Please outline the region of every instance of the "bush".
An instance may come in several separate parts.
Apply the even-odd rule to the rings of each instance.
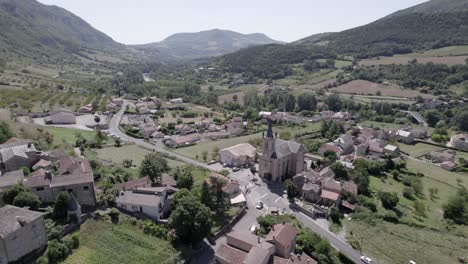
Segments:
[[[70,252],[70,250],[65,243],[62,242],[58,240],[54,239],[54,240],[49,241],[48,246],[47,255],[50,263],[56,263],[66,258]]]
[[[73,234],[71,238],[72,242],[72,247],[73,249],[77,249],[79,247],[80,243],[80,239],[78,234]]]
[[[118,223],[119,221],[120,212],[117,209],[113,208],[112,208],[108,214],[110,217],[112,222],[114,223]]]
[[[399,222],[397,214],[394,211],[388,210],[383,213],[382,218],[386,221],[394,223],[398,223]]]
[[[68,212],[68,208],[69,196],[67,192],[63,191],[64,192],[60,192],[56,199],[53,210],[53,214],[56,219],[65,219],[67,216]]]
[[[387,209],[392,209],[398,204],[399,200],[398,195],[394,192],[379,192],[379,194],[378,195],[381,200],[382,204],[383,207]]]
[[[29,191],[27,192],[23,192],[19,194],[14,198],[13,205],[14,205],[18,207],[30,207],[30,209],[35,210],[39,207],[40,201],[37,195]]]
[[[402,192],[402,193],[405,198],[410,199],[410,200],[414,198],[415,193],[414,189],[409,187],[405,187]]]

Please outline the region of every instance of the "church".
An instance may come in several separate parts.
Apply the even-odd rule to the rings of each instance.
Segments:
[[[272,124],[271,120],[268,120],[268,128],[266,136],[263,134],[263,155],[260,157],[259,170],[260,177],[263,177],[270,181],[283,181],[294,176],[298,173],[304,171],[304,146],[296,142],[282,140],[273,135]]]

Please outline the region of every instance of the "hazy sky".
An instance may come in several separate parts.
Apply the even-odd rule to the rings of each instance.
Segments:
[[[96,28],[111,36],[116,41],[127,44],[140,44],[159,41],[174,33],[183,32],[194,32],[216,28],[233,30],[243,33],[249,33],[262,32],[275,39],[290,42],[316,33],[338,31],[366,24],[398,10],[427,1],[425,0],[235,0],[231,1],[221,0],[38,0],[42,3],[56,5],[64,8],[79,16]]]

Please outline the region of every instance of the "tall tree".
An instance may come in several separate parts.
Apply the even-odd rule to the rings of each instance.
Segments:
[[[151,154],[147,154],[141,164],[140,171],[140,176],[143,177],[148,176],[153,182],[161,180],[162,174],[168,172],[170,168],[169,167],[167,163],[167,161],[161,154],[157,153],[149,153]]]
[[[210,218],[211,214],[209,208],[204,205],[199,201],[195,199],[191,199],[189,196],[181,199],[172,213],[169,220],[169,226],[175,230],[176,236],[182,243],[195,245],[201,241],[210,233],[212,224]]]
[[[12,137],[13,137],[13,134],[11,130],[9,124],[3,121],[1,122],[0,123],[0,144],[3,143]]]
[[[189,190],[191,190],[193,186],[194,181],[192,173],[191,174],[192,169],[191,167],[187,167],[183,169],[182,173],[179,174],[177,178],[177,188],[182,189],[180,188],[185,188]]]

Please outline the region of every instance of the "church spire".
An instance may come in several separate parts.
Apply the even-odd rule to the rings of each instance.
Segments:
[[[268,119],[268,128],[266,138],[274,139],[272,138],[274,138],[273,134],[272,125],[272,120],[268,118],[267,121]]]

